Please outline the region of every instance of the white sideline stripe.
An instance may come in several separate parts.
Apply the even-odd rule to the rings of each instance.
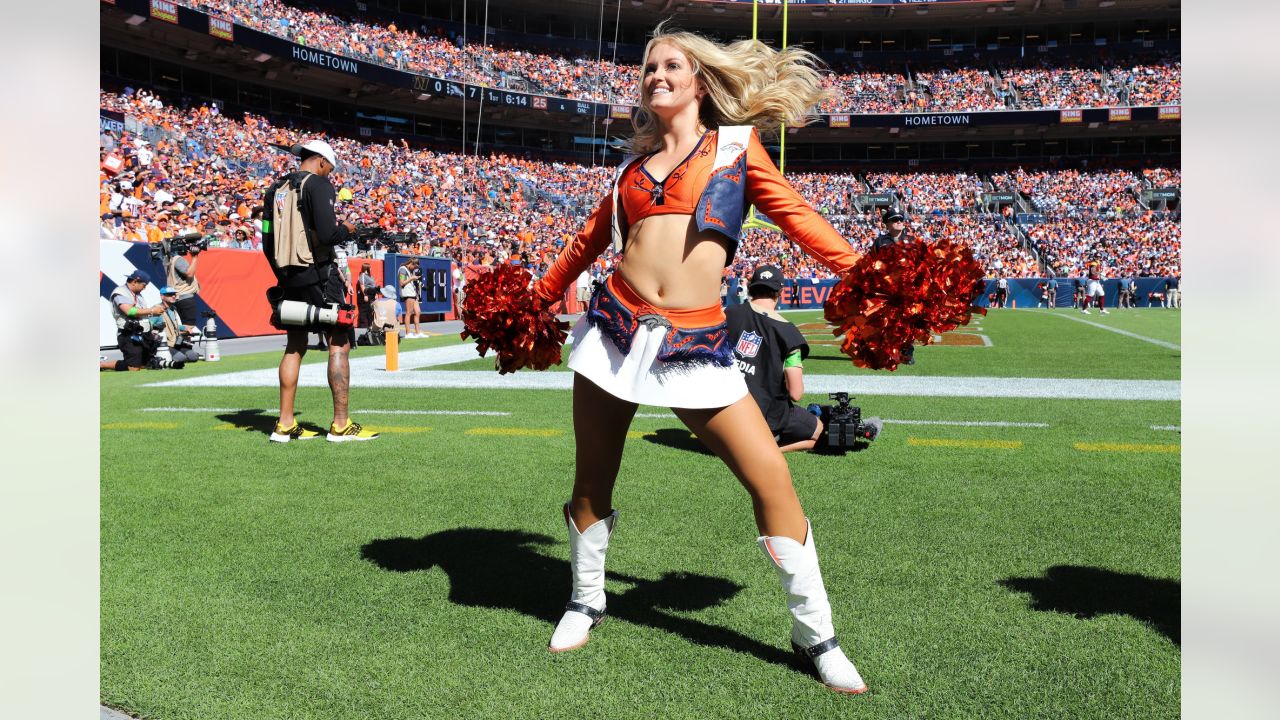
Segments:
[[[451,364],[479,358],[474,342],[400,353],[399,358],[400,371],[389,373],[385,371],[385,356],[375,355],[351,359],[349,365],[353,382],[371,377],[389,377],[415,373],[407,372],[417,368]],[[250,370],[196,378],[149,383],[145,387],[233,386],[244,387],[278,386],[278,378],[268,383],[261,382],[262,377],[276,378],[278,373],[277,367],[265,370]],[[314,386],[318,383],[327,386],[327,355],[316,362],[304,363],[300,370],[299,384],[303,386]],[[387,386],[379,382],[371,382],[365,386]],[[191,382],[203,380],[212,382]]]
[[[1042,314],[1047,314],[1082,323],[1162,347],[1181,352],[1180,345],[1156,339],[1147,337],[1121,329],[1088,320],[1066,313],[1055,312],[1047,310],[1040,311],[1036,310]]]
[[[1180,401],[1180,384],[1176,381],[1026,378],[811,375],[806,377],[806,391],[816,394],[844,391],[857,395],[1108,400],[1135,400]],[[493,389],[502,390],[532,389],[566,391],[572,388],[573,373],[522,371],[501,376],[494,371],[438,371],[389,373],[371,370],[360,372],[352,370],[352,387]],[[155,384],[168,387],[276,387],[278,382],[276,369],[195,377]],[[300,384],[307,387],[328,387],[322,364],[314,373],[301,373]]]
[[[354,414],[399,415],[467,416],[511,416],[512,412],[494,411],[423,410],[402,410],[354,408],[350,411]],[[139,409],[143,412],[238,412],[243,411],[247,408],[212,408],[190,407],[150,407]],[[263,412],[274,413],[278,412],[279,408],[264,408]]]
[[[1180,432],[1181,429],[1180,426],[1173,425],[1169,426],[1162,426],[1154,425],[1149,428],[1153,430],[1164,431],[1173,431]]]
[[[890,424],[921,425],[937,425],[971,427],[1006,427],[1029,428],[1047,428],[1051,426],[1047,423],[1029,422],[983,421],[953,421],[931,420],[914,420],[884,419],[883,423]]]
[[[882,374],[878,375],[806,375],[806,389],[813,394],[845,391],[857,395],[956,397],[1180,401],[1180,381],[1035,378],[902,376]],[[355,387],[567,390],[572,387],[573,373],[524,371],[503,375],[491,371],[412,371],[416,369],[456,363],[477,357],[474,342],[408,352],[400,355],[401,371],[388,373],[383,369],[385,359],[376,355],[351,360],[351,384]],[[278,369],[270,368],[193,377],[150,383],[145,387],[278,387]],[[302,365],[298,384],[307,387],[327,387],[326,359]]]

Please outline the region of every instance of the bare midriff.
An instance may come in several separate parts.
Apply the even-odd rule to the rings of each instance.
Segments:
[[[728,255],[724,236],[712,231],[699,233],[690,215],[667,214],[648,216],[630,227],[623,257],[616,271],[639,295],[656,308],[678,310],[703,308],[720,303],[721,279]]]

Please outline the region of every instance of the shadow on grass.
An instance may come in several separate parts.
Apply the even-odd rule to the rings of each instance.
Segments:
[[[698,453],[710,456],[714,456],[713,452],[709,449],[688,430],[681,428],[663,428],[644,435],[643,439],[649,442],[680,450]]]
[[[454,528],[420,538],[390,538],[371,541],[361,548],[362,557],[383,569],[396,572],[423,571],[438,567],[450,577],[449,601],[464,606],[514,610],[552,625],[559,620],[571,586],[569,562],[544,555],[538,548],[555,544],[549,536],[518,531],[475,528]],[[609,593],[608,614],[615,618],[678,635],[692,643],[747,653],[767,662],[795,669],[792,654],[728,629],[663,611],[689,612],[717,606],[734,596],[743,587],[727,579],[693,573],[664,573],[658,580],[651,580],[610,572],[607,579],[632,585],[622,593]]]
[[[1084,620],[1106,614],[1125,614],[1150,625],[1180,647],[1180,582],[1134,574],[1120,573],[1098,568],[1066,565],[1049,567],[1042,578],[1007,578],[999,583],[1013,591],[1031,594],[1033,610],[1067,613]]]
[[[277,419],[276,415],[269,415],[262,409],[246,409],[217,415],[217,419],[249,432],[265,434],[273,433]],[[304,422],[297,421],[305,428],[322,433],[327,432],[327,428]],[[301,416],[301,411],[296,411],[295,415]]]

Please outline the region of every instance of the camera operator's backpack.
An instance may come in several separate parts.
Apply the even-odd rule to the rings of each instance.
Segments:
[[[310,234],[304,224],[301,209],[302,191],[310,177],[311,173],[299,173],[303,176],[294,183],[294,173],[283,177],[268,189],[266,199],[272,210],[270,232],[273,238],[272,263],[278,270],[286,274],[296,270],[313,266],[315,261]]]

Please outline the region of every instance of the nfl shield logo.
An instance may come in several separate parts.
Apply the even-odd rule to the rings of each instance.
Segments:
[[[745,358],[755,357],[759,351],[762,339],[760,335],[750,331],[744,331],[740,337],[735,349],[738,354]]]

